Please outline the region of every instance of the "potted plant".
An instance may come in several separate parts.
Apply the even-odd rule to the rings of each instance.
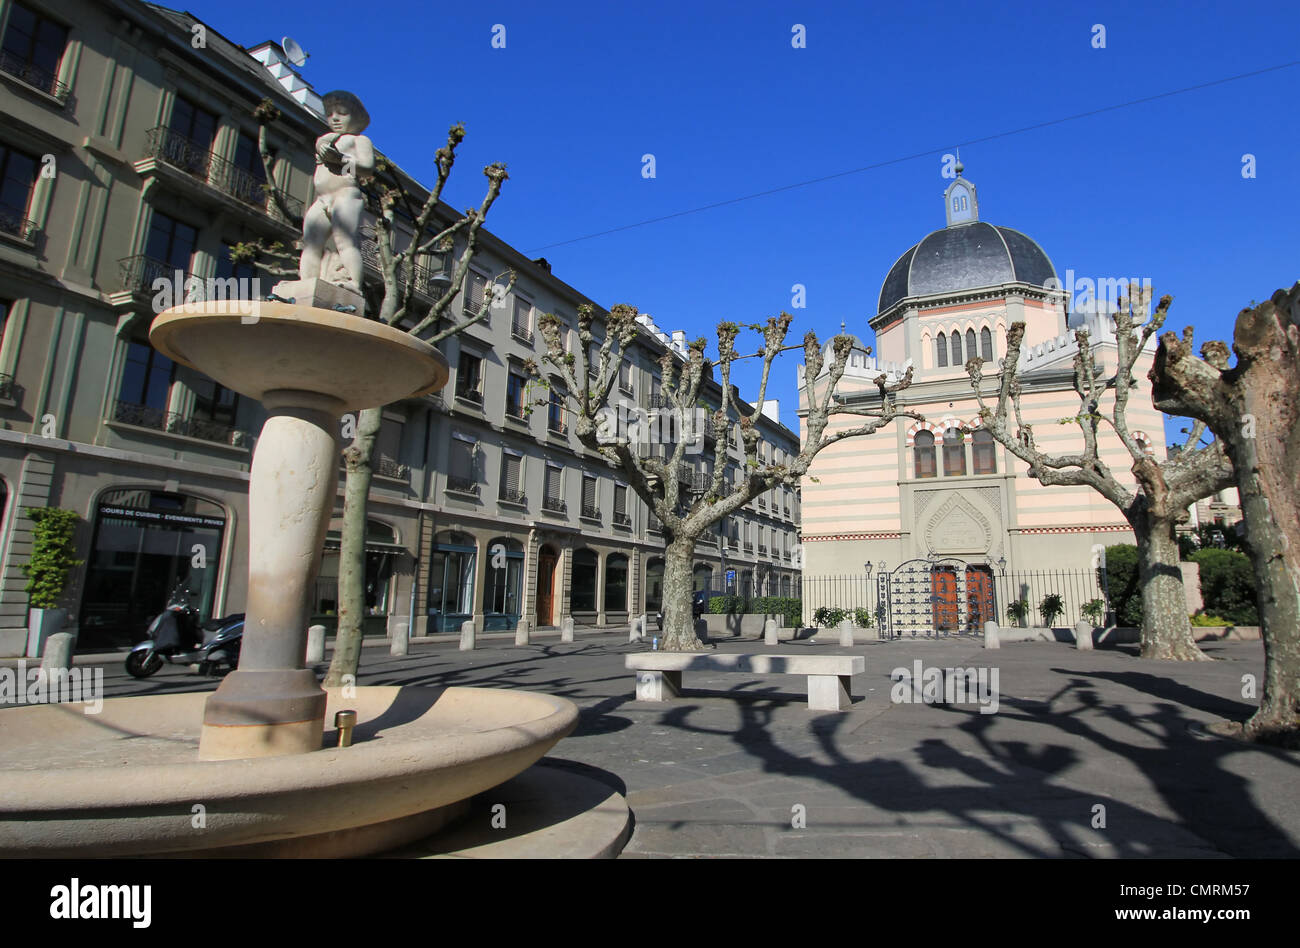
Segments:
[[[73,536],[79,517],[74,511],[57,508],[27,508],[26,515],[33,523],[31,552],[29,561],[21,567],[28,580],[25,590],[30,596],[27,656],[41,657],[48,637],[62,630],[67,614],[60,606],[70,570],[83,562],[74,558]]]
[[[1062,598],[1059,594],[1053,593],[1045,596],[1040,603],[1038,610],[1046,628],[1052,628],[1056,619],[1065,611]]]
[[[1029,602],[1025,599],[1018,599],[1010,602],[1006,609],[1006,613],[1008,620],[1023,628],[1026,624],[1026,620],[1029,610]]]

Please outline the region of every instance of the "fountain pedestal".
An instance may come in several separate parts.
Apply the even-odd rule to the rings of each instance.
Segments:
[[[429,344],[382,323],[309,306],[270,302],[247,303],[219,301],[175,307],[156,317],[149,340],[163,355],[204,372],[227,388],[261,401],[269,413],[254,453],[249,488],[249,577],[245,627],[239,666],[206,702],[199,758],[211,760],[295,754],[321,749],[327,695],[304,666],[309,602],[338,485],[340,418],[345,411],[375,407],[442,388],[449,376],[445,358]]]

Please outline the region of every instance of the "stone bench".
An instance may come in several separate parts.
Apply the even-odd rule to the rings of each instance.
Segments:
[[[714,672],[759,675],[803,675],[807,678],[808,710],[833,711],[843,710],[851,706],[851,676],[865,672],[865,659],[861,655],[763,655],[736,653],[708,654],[667,652],[651,652],[626,655],[626,668],[636,671],[636,701],[668,701],[680,694],[683,672]]]

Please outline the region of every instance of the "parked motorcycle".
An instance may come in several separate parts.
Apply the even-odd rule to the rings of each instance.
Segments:
[[[200,622],[198,610],[189,604],[189,591],[177,589],[173,594],[166,608],[151,623],[145,640],[134,646],[126,658],[125,667],[128,673],[137,678],[153,676],[165,664],[189,665],[197,664],[201,675],[217,674],[223,666],[233,669],[238,665],[245,615],[241,613]]]

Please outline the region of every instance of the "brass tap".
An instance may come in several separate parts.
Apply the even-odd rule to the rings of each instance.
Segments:
[[[353,710],[341,710],[336,713],[334,723],[339,732],[338,741],[338,747],[349,747],[352,743],[352,733],[357,721],[357,712]]]

